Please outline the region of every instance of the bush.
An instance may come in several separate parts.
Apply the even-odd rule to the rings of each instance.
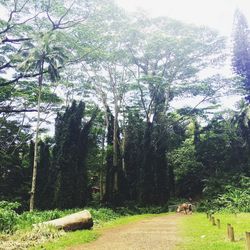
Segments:
[[[250,212],[250,177],[240,176],[238,177],[237,178],[237,182],[234,182],[230,185],[225,185],[223,189],[225,189],[221,193],[216,195],[214,199],[206,200],[204,200],[199,203],[198,210],[199,211],[203,212],[204,211],[216,212],[217,211],[223,211],[236,213],[243,212]]]
[[[208,212],[213,213],[217,211],[218,210],[220,209],[218,207],[213,200],[204,200],[200,201],[197,205],[197,212]]]
[[[33,224],[35,224],[59,218],[79,211],[82,209],[56,210],[41,211],[25,212],[20,215],[14,210],[19,208],[20,204],[18,203],[0,202],[0,232],[12,232],[16,230],[22,229],[26,229],[31,228]],[[169,210],[167,206],[157,206],[141,207],[133,203],[129,203],[127,207],[119,207],[114,209],[108,208],[101,208],[95,209],[91,208],[87,208],[92,215],[95,224],[100,224],[109,221],[114,220],[122,216],[150,213],[155,214],[166,212]]]
[[[20,206],[20,204],[16,202],[14,203],[9,202],[5,201],[1,201],[0,204],[0,232],[13,232],[15,229],[19,216],[16,212],[15,210],[19,208]]]
[[[220,207],[234,213],[245,212],[250,212],[250,190],[244,190],[242,189],[229,186],[226,193],[223,194],[218,197],[215,201],[218,205]]]
[[[5,201],[1,201],[0,204],[0,232],[11,233],[18,229],[31,228],[33,224],[39,223],[45,221],[56,219],[75,212],[79,211],[79,209],[74,209],[61,211],[56,209],[55,210],[41,211],[25,212],[20,215],[15,211],[20,207],[20,203],[14,202],[15,203]]]
[[[87,210],[89,210],[94,220],[95,225],[96,224],[99,224],[103,222],[105,222],[119,218],[122,215],[109,208],[107,208],[91,209],[91,208]]]
[[[55,209],[56,210],[39,211],[27,212],[22,213],[19,217],[18,220],[18,229],[31,227],[34,224],[59,218],[75,212],[79,211],[79,209],[59,210]]]
[[[142,207],[134,204],[130,204],[126,207],[121,207],[115,208],[115,211],[118,213],[123,216],[129,215],[144,214],[156,214],[163,213],[168,211],[168,205],[162,206],[152,206]]]
[[[204,200],[199,202],[197,209],[198,212],[208,212],[212,213],[222,211],[233,213],[246,212],[250,212],[250,195],[246,192],[242,190],[234,189],[235,190],[231,190],[228,192],[218,196],[216,199],[212,200]]]

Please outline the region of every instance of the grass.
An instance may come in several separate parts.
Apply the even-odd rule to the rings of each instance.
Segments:
[[[43,249],[50,250],[60,250],[64,249],[68,247],[75,246],[90,242],[95,240],[106,230],[115,227],[127,224],[151,217],[159,216],[161,215],[151,214],[144,214],[142,215],[127,216],[105,222],[100,225],[95,226],[94,229],[90,230],[85,230],[81,231],[81,230],[73,232],[70,232],[59,238],[50,242],[43,244],[42,245],[37,247],[31,248],[33,250]]]
[[[221,227],[219,230],[216,226],[212,226],[211,222],[206,218],[206,214],[202,213],[197,213],[190,216],[183,217],[181,228],[183,239],[182,243],[178,247],[177,249],[194,250],[241,250],[245,249],[246,245],[245,238],[245,232],[250,230],[250,213],[243,213],[236,215],[223,213],[215,214],[215,219],[220,219],[221,223]],[[235,235],[235,242],[230,242],[227,238],[227,223],[229,223],[234,227]]]
[[[79,230],[74,232],[69,232],[60,238],[56,240],[31,248],[29,249],[35,250],[42,249],[51,250],[55,250],[64,249],[67,247],[78,245],[90,242],[97,239],[98,238],[100,234],[95,230],[85,230],[83,231]]]
[[[121,207],[113,209],[103,207],[95,208],[87,208],[92,215],[94,222],[94,229],[87,231],[79,231],[68,233],[66,233],[62,230],[59,231],[51,227],[34,227],[31,225],[58,218],[77,212],[83,209],[56,210],[26,212],[19,214],[15,211],[14,203],[0,202],[0,250],[15,249],[63,249],[68,246],[86,243],[94,240],[98,238],[102,231],[108,228],[137,221],[137,220],[153,216],[148,214],[156,214],[163,213],[167,209],[164,207],[139,207],[137,206]]]

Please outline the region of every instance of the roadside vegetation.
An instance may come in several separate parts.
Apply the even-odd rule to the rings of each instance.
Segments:
[[[0,250],[25,249],[35,246],[35,249],[39,249],[39,245],[42,245],[41,250],[46,242],[46,249],[59,249],[63,247],[85,243],[96,239],[100,234],[100,229],[107,228],[132,222],[161,213],[166,212],[167,207],[140,207],[136,206],[130,207],[118,207],[114,209],[108,208],[85,208],[90,211],[94,221],[94,230],[83,230],[66,233],[63,231],[59,231],[52,227],[46,227],[40,226],[35,228],[31,225],[46,221],[59,218],[72,213],[80,211],[81,209],[56,210],[38,211],[18,213],[18,206],[21,204],[15,203],[0,202],[0,207]]]

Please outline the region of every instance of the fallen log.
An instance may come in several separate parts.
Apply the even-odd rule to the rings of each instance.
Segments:
[[[93,225],[93,220],[91,215],[89,211],[85,210],[84,211],[78,212],[64,217],[49,221],[33,225],[35,226],[50,225],[55,227],[59,229],[63,229],[65,231],[72,231],[82,229],[90,229]]]

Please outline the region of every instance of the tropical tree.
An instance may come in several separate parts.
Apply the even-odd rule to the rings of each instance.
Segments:
[[[234,72],[241,77],[242,77],[243,87],[245,91],[246,95],[246,99],[248,103],[250,100],[250,51],[250,35],[249,30],[248,23],[246,18],[240,10],[236,10],[234,16],[233,42],[233,55],[232,60]]]

